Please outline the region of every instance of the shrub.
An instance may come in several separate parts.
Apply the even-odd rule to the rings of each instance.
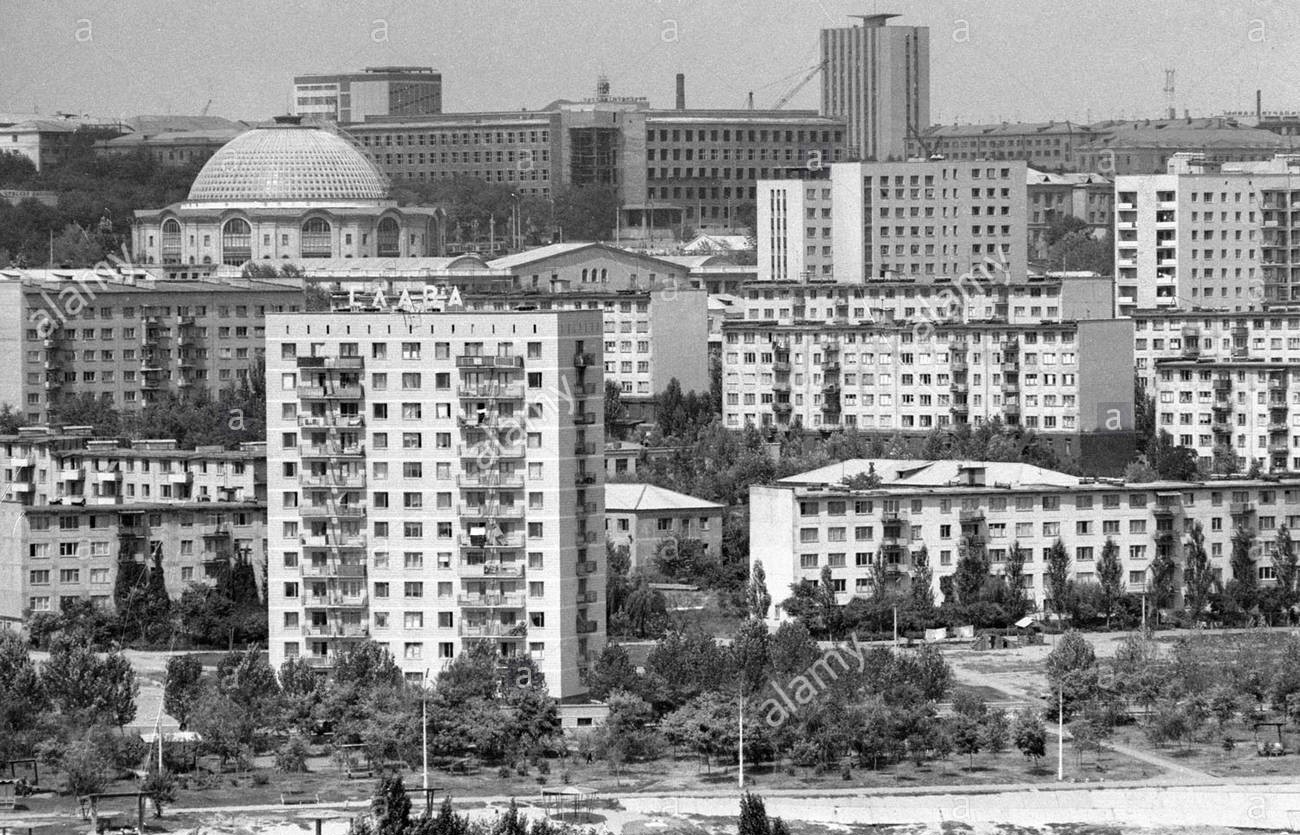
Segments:
[[[278,773],[303,773],[307,772],[306,760],[309,753],[308,747],[302,739],[294,737],[277,750],[275,757],[275,768]]]

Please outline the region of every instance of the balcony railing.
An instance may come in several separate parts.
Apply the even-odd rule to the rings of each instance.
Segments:
[[[323,564],[305,562],[300,564],[300,575],[306,579],[353,578],[362,578],[366,576],[366,565],[358,563],[346,563],[330,562]]]
[[[359,443],[345,444],[334,442],[328,442],[324,444],[299,444],[299,455],[304,458],[359,458],[364,457],[364,444]]]
[[[299,515],[304,518],[359,518],[365,516],[367,510],[364,504],[356,503],[343,504],[343,503],[330,502],[325,504],[315,505],[303,505],[299,507]]]
[[[521,592],[512,592],[508,593],[488,594],[459,594],[457,600],[459,606],[477,608],[521,608],[525,606],[525,594]]]
[[[501,578],[516,579],[524,577],[526,572],[526,565],[521,561],[503,563],[499,562],[470,562],[462,560],[458,564],[457,574],[464,578]]]
[[[524,364],[524,356],[513,356],[458,355],[455,359],[457,368],[484,369],[522,369]]]
[[[469,638],[505,638],[522,639],[526,638],[527,632],[526,625],[522,624],[507,625],[498,623],[476,624],[469,624],[462,622],[459,629],[459,636]]]
[[[300,478],[300,485],[309,488],[332,489],[357,489],[364,488],[366,484],[366,475],[361,472],[343,474],[309,475],[304,473]]]
[[[518,549],[523,547],[524,538],[522,534],[505,534],[497,536],[481,536],[466,534],[461,534],[458,540],[461,547],[472,549]]]
[[[465,488],[488,489],[506,488],[513,489],[522,489],[524,485],[524,478],[522,473],[503,474],[498,472],[481,472],[468,471],[460,473],[457,477],[458,486]]]
[[[458,514],[463,518],[498,518],[515,519],[522,518],[525,514],[525,507],[521,504],[503,504],[492,503],[469,505],[463,504],[458,506]]]
[[[458,457],[493,461],[500,460],[515,460],[525,458],[528,449],[523,444],[505,445],[490,443],[482,444],[463,444],[457,446]]]
[[[525,390],[522,384],[479,383],[481,384],[463,384],[457,387],[458,396],[462,398],[493,400],[516,400],[523,399]]]

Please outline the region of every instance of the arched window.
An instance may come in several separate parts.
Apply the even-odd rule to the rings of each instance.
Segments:
[[[301,228],[300,255],[304,258],[328,258],[333,255],[330,224],[322,218],[311,218],[304,223]]]
[[[182,232],[181,227],[177,220],[172,217],[163,222],[161,229],[161,250],[160,255],[162,263],[181,263]]]
[[[223,264],[235,266],[240,266],[252,258],[251,243],[251,229],[247,221],[240,218],[233,218],[225,223],[222,228],[221,245],[221,259]]]
[[[377,232],[377,256],[382,257],[398,257],[400,253],[400,229],[397,221],[389,217],[381,220],[378,225]]]

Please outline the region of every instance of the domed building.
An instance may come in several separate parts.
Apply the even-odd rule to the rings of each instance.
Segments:
[[[133,235],[135,261],[172,267],[172,273],[191,266],[201,275],[220,265],[239,267],[249,261],[295,261],[322,258],[406,257],[435,255],[438,209],[400,206],[388,197],[389,182],[374,163],[346,138],[315,125],[302,125],[296,117],[280,117],[271,125],[254,128],[232,139],[213,155],[196,177],[186,200],[161,209],[136,211]]]

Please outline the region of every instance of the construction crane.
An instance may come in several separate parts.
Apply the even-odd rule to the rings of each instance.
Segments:
[[[210,98],[203,107],[199,115],[202,116],[207,116],[208,112],[213,100]]]
[[[804,86],[823,70],[828,61],[823,60],[812,67],[804,74],[794,86],[779,98],[774,104],[772,110],[778,110],[785,106]]]

